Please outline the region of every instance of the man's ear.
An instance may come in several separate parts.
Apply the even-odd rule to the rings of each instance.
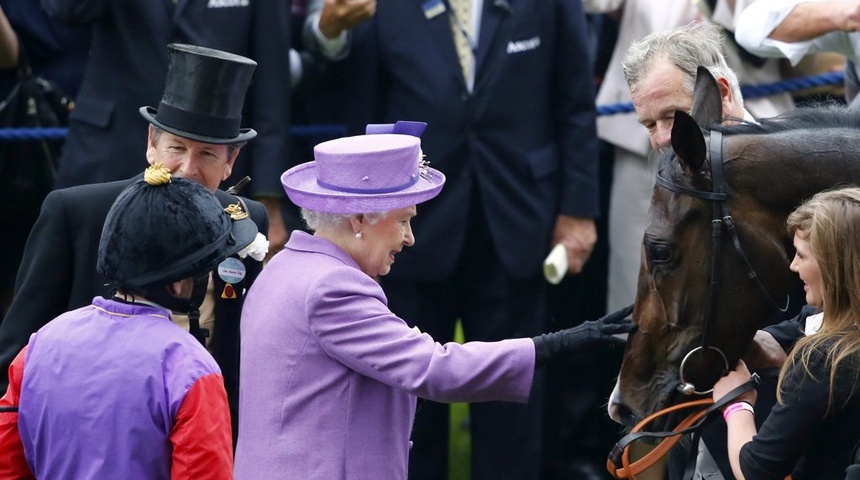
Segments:
[[[148,128],[147,145],[146,155],[147,161],[152,166],[155,162],[156,144],[153,125],[150,124]]]
[[[167,287],[171,295],[178,298],[190,298],[192,291],[193,291],[194,281],[193,277],[186,277],[186,278],[170,283]]]
[[[180,280],[181,281],[176,281],[171,283],[167,286],[169,293],[174,296],[178,296],[181,294],[182,288],[182,281]]]
[[[235,150],[228,146],[228,159],[225,165],[221,180],[224,181],[229,178],[232,173],[232,169],[239,154],[241,150],[240,148],[235,149]],[[233,154],[229,154],[232,150]]]
[[[734,99],[732,90],[730,85],[728,79],[724,77],[717,78],[717,84],[719,89],[722,108],[722,118],[725,119],[735,116],[733,112],[734,108]]]

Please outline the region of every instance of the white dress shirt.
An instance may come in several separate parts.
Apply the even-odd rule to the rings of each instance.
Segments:
[[[774,40],[767,37],[787,18],[796,5],[820,0],[758,0],[745,9],[740,15],[735,33],[737,42],[754,54],[767,57],[783,57],[789,59],[792,65],[797,65],[805,55],[820,52],[832,52],[842,54],[848,59],[856,62],[860,48],[860,34],[837,31],[828,33],[807,41],[789,42]]]

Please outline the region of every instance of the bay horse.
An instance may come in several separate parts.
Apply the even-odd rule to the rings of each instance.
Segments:
[[[639,329],[629,336],[616,386],[607,405],[612,419],[628,426],[659,410],[694,398],[709,396],[714,382],[741,358],[757,331],[780,309],[786,309],[788,294],[799,282],[788,266],[795,252],[784,224],[789,213],[807,198],[822,190],[860,183],[860,114],[846,108],[803,108],[756,124],[720,125],[722,111],[717,83],[705,68],[698,69],[691,114],[676,111],[670,149],[652,152],[650,161],[655,163],[656,179],[644,238],[633,318]],[[675,416],[653,422],[652,429],[664,429]]]

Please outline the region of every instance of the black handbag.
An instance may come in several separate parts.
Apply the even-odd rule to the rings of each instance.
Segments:
[[[57,169],[57,165],[64,139],[49,139],[0,139],[0,191],[4,192],[3,198],[12,198],[18,206],[29,210],[35,207],[37,212],[43,199],[52,188]],[[30,128],[67,127],[69,114],[74,105],[71,97],[67,95],[53,82],[34,75],[22,47],[17,70],[18,80],[16,84],[0,105],[0,128]]]

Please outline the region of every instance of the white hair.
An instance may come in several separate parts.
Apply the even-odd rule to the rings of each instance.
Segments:
[[[341,214],[325,212],[320,212],[302,208],[301,215],[308,228],[313,231],[321,230],[330,231],[335,231],[349,226],[349,220],[353,217],[361,215],[371,224],[375,224],[385,218],[388,212],[371,212],[359,214]]]
[[[645,77],[658,59],[666,59],[685,74],[684,85],[685,89],[692,97],[699,65],[707,68],[715,78],[727,78],[734,98],[738,105],[743,105],[743,99],[736,74],[728,65],[723,54],[722,43],[724,35],[720,27],[707,22],[694,22],[678,28],[652,33],[640,41],[632,44],[629,48],[622,64],[625,78],[629,87],[633,87]]]

